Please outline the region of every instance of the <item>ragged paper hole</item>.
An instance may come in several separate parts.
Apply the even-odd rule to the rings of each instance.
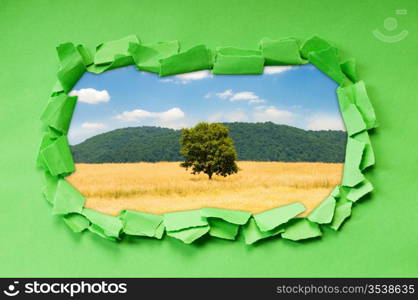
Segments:
[[[76,164],[76,172],[67,178],[87,199],[84,207],[117,216],[123,209],[157,214],[211,207],[246,211],[256,213],[299,202],[306,208],[296,212],[305,217],[324,200],[341,181],[346,144],[346,135],[335,92],[338,85],[312,65],[308,64],[301,66],[278,66],[266,67],[262,75],[214,75],[208,70],[165,77],[127,67],[109,71],[99,75],[86,73],[69,94],[78,97],[68,136],[74,160]],[[181,153],[182,128],[192,128],[200,122],[219,125],[227,129],[236,158],[237,170],[231,170],[230,162],[226,163],[207,158],[200,162],[200,174],[191,174],[193,164],[186,170],[179,164],[185,161],[185,155]],[[217,147],[219,143],[201,144],[199,148]],[[202,149],[196,156],[211,156]],[[216,151],[228,151],[228,147],[224,145]],[[205,166],[213,164],[212,175]],[[225,168],[230,171],[222,173]]]

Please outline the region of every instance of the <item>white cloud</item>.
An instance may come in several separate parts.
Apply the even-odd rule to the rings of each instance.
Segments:
[[[231,89],[227,90],[223,91],[225,92],[215,93],[215,94],[218,98],[223,99],[228,99],[232,97],[234,95]]]
[[[91,104],[96,104],[102,102],[109,102],[110,98],[110,96],[107,90],[103,90],[101,91],[91,88],[87,88],[85,89],[75,90],[71,91],[69,95],[72,96],[78,96],[78,101]]]
[[[166,83],[187,84],[193,81],[205,79],[214,77],[213,76],[213,75],[210,71],[206,70],[203,70],[199,71],[191,72],[189,73],[179,74],[169,78],[160,79],[161,82]]]
[[[96,123],[84,122],[86,123],[82,123],[81,127],[84,129],[91,130],[97,130],[106,128],[106,125],[102,123]]]
[[[215,96],[216,97],[223,100],[228,100],[232,102],[239,101],[246,101],[251,104],[257,104],[266,102],[266,100],[262,99],[257,95],[253,92],[249,91],[245,91],[234,93],[232,89],[229,89],[222,92],[216,93],[209,93],[205,95],[205,98],[211,98]]]
[[[123,121],[131,122],[134,121],[138,121],[146,119],[151,119],[164,122],[169,122],[180,119],[185,117],[184,112],[179,108],[175,107],[163,112],[152,112],[140,109],[136,109],[131,111],[125,111],[122,113],[115,116],[116,119]]]
[[[198,71],[187,73],[176,75],[174,76],[177,78],[183,81],[200,80],[213,77],[212,73],[210,71],[206,70],[200,70],[202,71]]]
[[[339,115],[333,115],[317,114],[311,116],[307,118],[307,123],[308,121],[306,128],[310,130],[341,130],[346,131],[345,126],[342,119]]]
[[[281,124],[291,124],[294,120],[295,114],[290,111],[278,109],[277,107],[273,106],[258,106],[253,114],[253,117],[254,121],[259,122],[265,122],[269,121]]]
[[[255,100],[260,98],[258,96],[254,94],[254,92],[245,91],[243,92],[239,92],[234,94],[230,99],[230,101],[251,100]]]
[[[264,74],[269,75],[282,73],[290,70],[296,67],[292,66],[267,66],[265,67],[264,68]]]

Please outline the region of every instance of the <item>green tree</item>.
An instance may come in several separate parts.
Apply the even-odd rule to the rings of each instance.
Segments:
[[[187,169],[192,168],[192,174],[198,174],[202,172],[208,175],[210,180],[214,174],[220,175],[225,177],[234,173],[237,173],[239,169],[236,163],[237,154],[233,144],[233,140],[229,136],[229,131],[227,127],[218,123],[208,123],[202,122],[197,124],[194,128],[182,130],[182,136],[180,140],[181,148],[180,152],[184,157],[184,161],[179,165]]]

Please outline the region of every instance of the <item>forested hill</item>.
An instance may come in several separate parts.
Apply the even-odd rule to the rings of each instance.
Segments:
[[[280,161],[343,162],[345,153],[346,133],[342,131],[308,131],[284,125],[278,125],[270,122],[262,123],[251,123],[236,122],[232,123],[222,123],[228,127],[238,154],[238,160],[265,161]],[[182,157],[179,152],[180,148],[179,140],[181,135],[181,130],[147,126],[118,129],[92,137],[77,145],[71,147],[75,162],[93,163],[114,162],[134,162],[145,161],[149,162],[166,161],[181,161]]]

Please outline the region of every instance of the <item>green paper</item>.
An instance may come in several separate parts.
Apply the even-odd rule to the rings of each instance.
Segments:
[[[245,211],[233,210],[226,209],[212,208],[202,208],[201,211],[202,216],[209,218],[217,218],[221,219],[230,223],[242,225],[246,223],[251,216],[251,213]]]
[[[141,70],[150,72],[159,73],[160,71],[160,59],[166,58],[170,56],[178,54],[179,49],[179,45],[178,41],[171,41],[169,42],[165,42],[147,45],[143,45],[135,43],[130,43],[129,52],[132,56],[135,63],[138,69]]]
[[[122,221],[117,217],[101,213],[97,211],[85,208],[80,212],[92,223],[89,230],[107,239],[112,240],[118,239],[123,226]]]
[[[202,45],[198,45],[186,51],[166,58],[160,59],[160,76],[165,76],[196,71],[200,70],[209,69],[212,67],[212,57],[211,53],[206,46]]]
[[[253,50],[249,50],[230,47],[226,47],[224,48],[220,48],[217,50],[216,59],[213,68],[212,72],[215,74],[262,74],[264,70],[264,58],[262,55],[261,51]]]
[[[132,57],[131,56],[127,56],[116,54],[118,55],[115,55],[114,61],[104,69],[101,69],[100,73],[106,70],[110,70],[122,67],[128,66],[134,64],[134,61]],[[98,65],[101,66],[103,65]]]
[[[93,64],[94,60],[92,55],[90,51],[84,45],[78,44],[76,48],[78,51],[86,67],[92,64]]]
[[[357,82],[358,80],[356,69],[356,66],[355,59],[352,58],[347,60],[340,65],[341,67],[342,72],[353,82]]]
[[[51,98],[44,112],[41,117],[41,120],[47,125],[54,128],[62,133],[67,134],[68,130],[76,103],[78,97],[69,97],[63,93],[58,96]]]
[[[260,240],[270,237],[275,236],[283,232],[284,232],[284,228],[281,226],[276,228],[276,229],[269,231],[261,231],[258,227],[254,219],[255,218],[250,218],[249,222],[244,226],[243,231],[244,238],[247,245],[250,245]]]
[[[205,217],[202,216],[200,210],[192,210],[188,211],[173,212],[164,214],[164,224],[167,231],[175,231],[192,227],[206,226],[208,223]]]
[[[72,43],[66,43],[58,46],[57,49],[58,56],[60,60],[61,67],[57,74],[58,79],[63,90],[66,92],[70,91],[77,81],[79,80],[86,70],[83,58],[80,53]]]
[[[271,209],[261,213],[255,214],[254,218],[257,224],[261,231],[269,231],[288,221],[292,218],[298,215],[306,210],[305,206],[301,202],[296,202],[291,204]]]
[[[333,218],[336,201],[334,197],[330,195],[329,197],[328,197],[323,201],[308,215],[308,219],[313,222],[315,222],[321,224],[326,224],[331,222]]]
[[[334,215],[334,217],[330,225],[331,228],[337,231],[341,226],[346,219],[351,215],[352,202],[348,201],[344,199],[340,199],[337,203]]]
[[[337,90],[337,94],[341,105],[343,109],[350,104],[355,104],[356,108],[359,112],[364,122],[364,127],[369,130],[378,126],[374,110],[369,99],[365,85],[363,81],[356,82],[357,83],[339,87]]]
[[[89,220],[87,218],[80,214],[76,213],[71,213],[69,214],[64,216],[63,219],[65,223],[69,226],[72,231],[76,233],[81,232],[88,228],[90,224]]]
[[[130,43],[140,43],[136,35],[130,35],[118,40],[111,41],[101,44],[97,46],[96,51],[94,58],[94,65],[110,64],[114,62],[116,56],[123,57],[131,56],[128,50]]]
[[[41,155],[44,162],[51,175],[69,174],[75,171],[74,163],[72,157],[69,145],[66,136],[61,136],[52,142],[41,151]]]
[[[357,108],[354,104],[348,104],[347,106],[341,109],[342,114],[348,136],[351,136],[358,133],[363,131],[366,130],[366,126],[360,113]]]
[[[352,187],[364,180],[364,176],[360,170],[360,165],[362,158],[365,145],[363,142],[360,142],[352,138],[348,138],[347,143],[345,159],[344,168],[343,172],[342,185]]]
[[[163,216],[159,215],[127,210],[124,210],[119,216],[123,224],[123,232],[130,235],[144,236],[160,238],[162,237],[162,232],[164,231],[163,220]]]
[[[355,202],[367,194],[373,191],[373,186],[366,178],[364,181],[359,184],[359,185],[352,188],[351,188],[346,197],[347,197],[347,199],[353,202]]]
[[[50,145],[59,137],[58,133],[51,128],[52,127],[47,127],[43,134],[42,140],[40,145],[39,150],[37,157],[37,165],[47,170],[47,166],[45,161],[42,155],[42,150],[43,150]]]
[[[341,185],[337,185],[337,187],[336,185],[332,191],[331,190],[330,196],[334,197],[335,198],[339,198],[340,196],[340,191]]]
[[[237,234],[239,230],[239,225],[237,224],[233,224],[216,218],[212,218],[207,222],[209,222],[210,228],[209,235],[214,237],[223,238],[221,239],[235,240]]]
[[[57,80],[51,92],[51,97],[57,96],[62,93],[64,92],[64,90],[59,80]]]
[[[316,36],[313,37],[305,41],[300,51],[301,54],[304,58],[308,58],[310,52],[318,52],[329,48],[333,48],[338,54],[338,50],[330,45],[328,42]]]
[[[281,235],[283,238],[295,241],[297,241],[317,237],[321,236],[322,234],[318,224],[311,222],[305,218],[296,219],[287,226],[284,231]]]
[[[187,244],[189,244],[206,234],[209,230],[211,228],[207,225],[208,226],[203,226],[199,227],[189,228],[178,231],[169,231],[168,230],[167,235],[178,239],[182,241]]]
[[[45,185],[43,191],[45,197],[48,202],[52,204],[54,203],[54,200],[57,186],[59,178],[55,176],[52,176],[48,171],[44,172],[44,179]]]
[[[80,213],[82,210],[85,200],[82,194],[77,190],[68,182],[64,179],[60,179],[57,184],[55,195],[53,203],[53,211],[52,209],[53,214],[65,214],[77,212]]]
[[[267,38],[265,38],[260,41],[260,48],[262,51],[263,56],[265,60],[265,65],[300,65],[306,62],[300,56],[299,46],[296,40],[292,38],[283,39],[279,40],[274,40]]]
[[[338,1],[326,0],[319,4],[308,0],[296,1],[209,1],[201,5],[193,1],[178,2],[174,1],[71,1],[22,1],[4,0],[0,9],[2,34],[1,41],[2,89],[3,101],[1,122],[4,141],[2,149],[2,194],[1,209],[4,213],[1,219],[0,248],[1,276],[6,277],[305,277],[416,277],[418,273],[417,240],[413,238],[418,222],[416,206],[416,189],[412,181],[416,176],[416,153],[412,150],[417,148],[416,95],[416,46],[418,27],[416,20],[416,0],[390,1],[378,1],[378,7],[375,0],[351,1]],[[49,217],[49,209],[40,192],[43,171],[34,166],[33,159],[42,138],[39,121],[39,116],[54,82],[53,74],[58,70],[53,48],[58,41],[73,40],[77,43],[91,44],[120,37],[132,32],[144,37],[146,43],[178,38],[187,48],[202,42],[211,47],[233,45],[256,50],[258,40],[266,35],[276,38],[294,35],[302,40],[316,33],[337,44],[345,54],[357,57],[360,79],[364,79],[381,126],[371,137],[378,161],[375,168],[365,170],[376,191],[369,201],[356,203],[353,222],[344,230],[335,234],[324,233],[324,239],[304,244],[286,243],[276,240],[245,247],[241,241],[226,243],[212,238],[202,245],[193,246],[181,245],[173,238],[167,238],[160,242],[144,238],[139,243],[126,241],[116,244],[99,241],[93,234],[76,235],[65,228],[60,219]],[[396,43],[385,43],[372,35],[375,28],[387,36],[393,36],[407,29],[410,35]],[[395,17],[399,26],[391,32],[386,31],[383,22],[388,17]],[[396,15],[394,9],[407,9],[408,15]]]
[[[164,223],[161,223],[157,228],[153,237],[159,239],[161,239],[164,234],[165,230],[165,228]]]
[[[360,169],[363,170],[370,166],[374,165],[375,163],[375,157],[373,148],[367,131],[363,131],[363,132],[357,134],[351,137],[358,141],[365,143],[365,147],[362,159],[360,165]]]
[[[355,84],[348,87],[353,89],[353,93],[355,100],[356,105],[361,113],[364,120],[368,129],[374,128],[378,126],[375,113],[366,90],[365,83],[362,81],[360,81]]]
[[[327,75],[338,83],[343,84],[347,79],[344,73],[342,72],[337,51],[333,48],[328,48],[323,50],[317,51],[309,52],[308,57],[309,61],[313,64],[319,69]]]

